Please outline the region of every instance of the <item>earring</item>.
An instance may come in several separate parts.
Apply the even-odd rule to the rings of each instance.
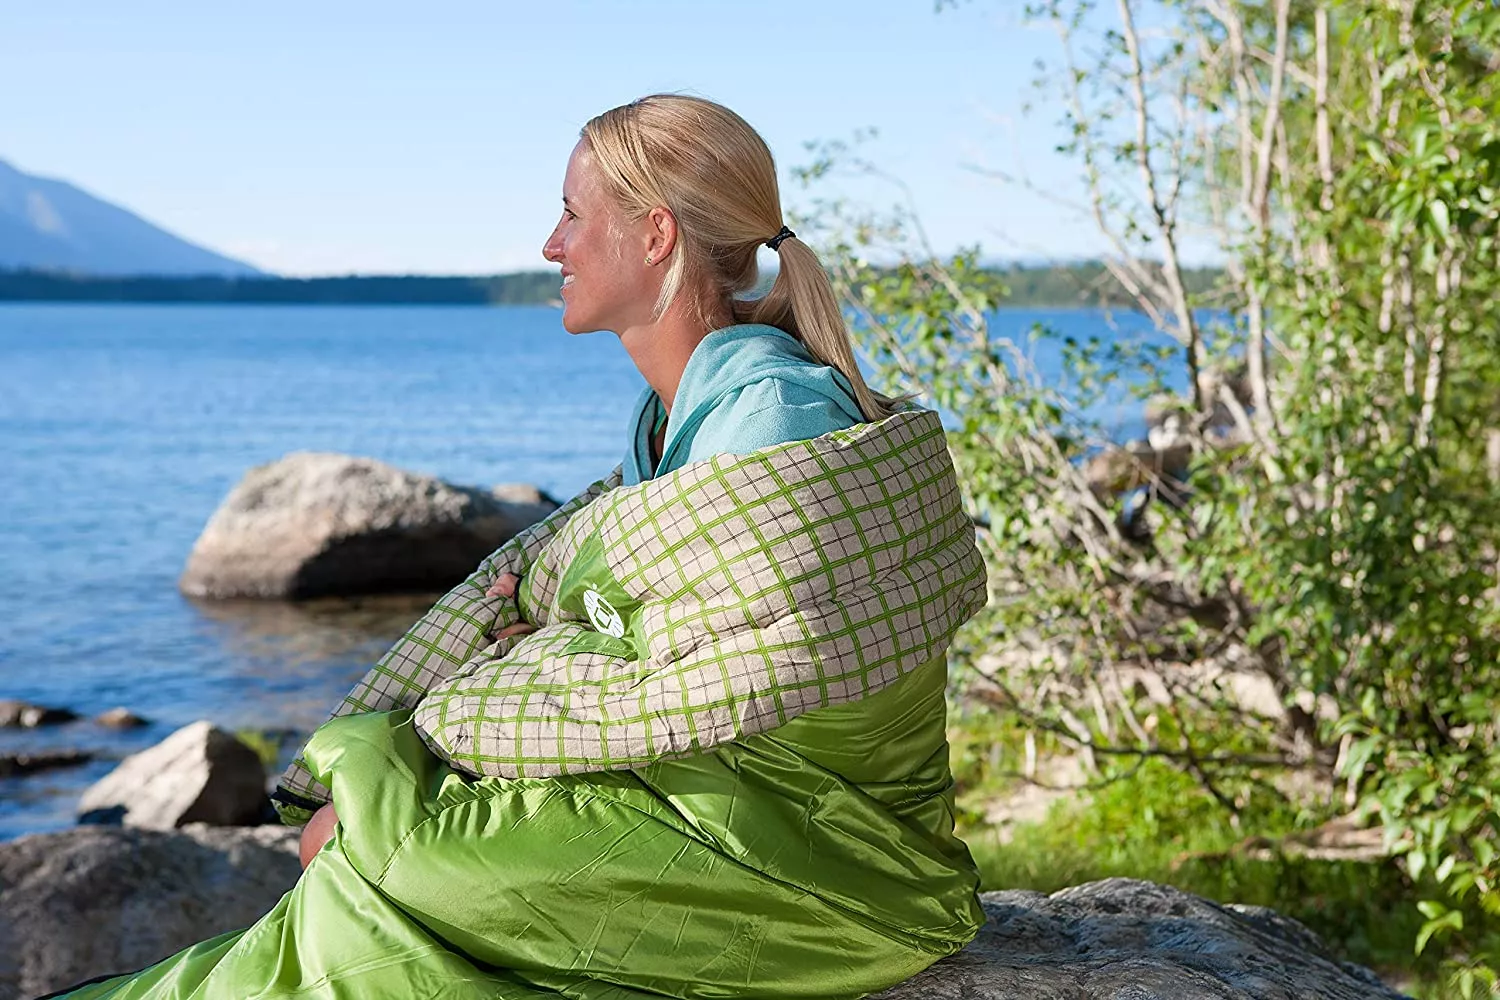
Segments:
[[[654,264],[654,259],[650,256],[646,256],[645,261],[646,265],[650,265]]]

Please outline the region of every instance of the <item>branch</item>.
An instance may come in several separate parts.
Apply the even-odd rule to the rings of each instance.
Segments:
[[[1320,209],[1326,213],[1334,209],[1333,192],[1332,141],[1328,105],[1329,58],[1328,11],[1326,4],[1319,4],[1315,11],[1316,76],[1313,85],[1315,100],[1315,127],[1319,174],[1322,186]],[[1329,261],[1325,260],[1323,266],[1328,266]],[[1326,255],[1326,242],[1323,249]]]
[[[1158,745],[1134,747],[1092,742],[1085,744],[1063,724],[1052,721],[1023,706],[1013,693],[990,674],[975,667],[980,676],[994,684],[994,689],[980,688],[972,692],[973,696],[984,702],[1013,711],[1029,726],[1058,738],[1075,749],[1083,749],[1085,745],[1094,753],[1115,757],[1156,758],[1183,765],[1190,760],[1199,765],[1289,768],[1296,766],[1283,757],[1259,754],[1211,753],[1204,754],[1168,748]]]
[[[1287,75],[1302,86],[1312,89],[1316,86],[1315,77],[1293,63],[1285,62],[1284,69]],[[1247,51],[1252,56],[1262,63],[1273,66],[1275,62],[1275,54],[1257,46],[1250,46]],[[1326,30],[1326,10],[1321,7],[1317,10],[1325,19]]]
[[[1437,398],[1443,381],[1445,369],[1446,327],[1446,301],[1451,291],[1450,284],[1451,276],[1457,273],[1457,266],[1446,253],[1436,269],[1437,297],[1439,305],[1438,325],[1428,340],[1428,356],[1419,417],[1414,443],[1420,449],[1429,447],[1431,428],[1435,417]]]
[[[1179,326],[1185,339],[1185,360],[1188,368],[1194,409],[1201,415],[1206,413],[1200,377],[1200,332],[1186,298],[1176,247],[1175,226],[1159,193],[1155,171],[1149,160],[1148,105],[1144,87],[1144,72],[1130,0],[1118,0],[1124,37],[1130,62],[1130,80],[1134,101],[1136,125],[1136,151],[1137,163],[1147,190],[1151,209],[1163,242],[1163,271]]]
[[[1128,288],[1140,288],[1159,298],[1166,298],[1169,290],[1145,268],[1139,258],[1129,250],[1106,218],[1102,177],[1093,143],[1091,119],[1085,110],[1080,90],[1080,76],[1072,46],[1072,28],[1059,18],[1055,18],[1068,72],[1066,76],[1070,109],[1078,129],[1080,148],[1083,158],[1092,216],[1099,231],[1110,243],[1117,256],[1116,266],[1129,271],[1132,277],[1131,283],[1121,282]],[[1146,312],[1153,312],[1154,304],[1148,308],[1146,296],[1132,290]]]
[[[1269,228],[1269,190],[1272,152],[1280,110],[1287,55],[1288,16],[1290,0],[1278,0],[1276,8],[1276,47],[1273,57],[1270,90],[1267,98],[1266,115],[1263,121],[1259,147],[1257,151],[1255,185],[1253,193],[1256,217],[1264,234]]]

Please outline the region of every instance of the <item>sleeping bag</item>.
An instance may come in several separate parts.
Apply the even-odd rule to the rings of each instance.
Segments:
[[[340,815],[337,832],[278,906],[250,929],[207,941],[142,972],[79,988],[74,998],[190,997],[854,998],[894,985],[969,942],[982,922],[974,863],[954,831],[945,724],[946,651],[957,628],[985,602],[985,576],[936,414],[909,409],[884,420],[742,455],[717,455],[631,488],[606,479],[502,547],[432,609],[363,679],[289,769],[274,797],[287,820],[302,821],[331,797]],[[501,573],[522,577],[515,599],[484,596]],[[537,626],[533,633],[493,642],[494,632],[519,620]]]

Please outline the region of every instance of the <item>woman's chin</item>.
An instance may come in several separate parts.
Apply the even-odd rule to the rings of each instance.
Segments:
[[[598,332],[606,328],[597,319],[587,316],[580,311],[571,307],[565,300],[562,317],[562,325],[566,332],[573,334],[581,334]]]

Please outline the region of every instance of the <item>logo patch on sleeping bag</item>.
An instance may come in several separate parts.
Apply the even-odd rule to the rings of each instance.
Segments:
[[[624,619],[606,599],[595,589],[591,587],[583,594],[583,603],[585,611],[590,621],[599,632],[614,638],[622,638],[625,633]]]
[[[639,611],[642,603],[626,591],[613,574],[604,556],[603,543],[595,534],[580,545],[572,561],[563,571],[558,587],[557,607],[577,618],[586,618],[590,626],[564,646],[564,653],[595,652],[637,662],[645,656],[645,639],[639,632]]]

